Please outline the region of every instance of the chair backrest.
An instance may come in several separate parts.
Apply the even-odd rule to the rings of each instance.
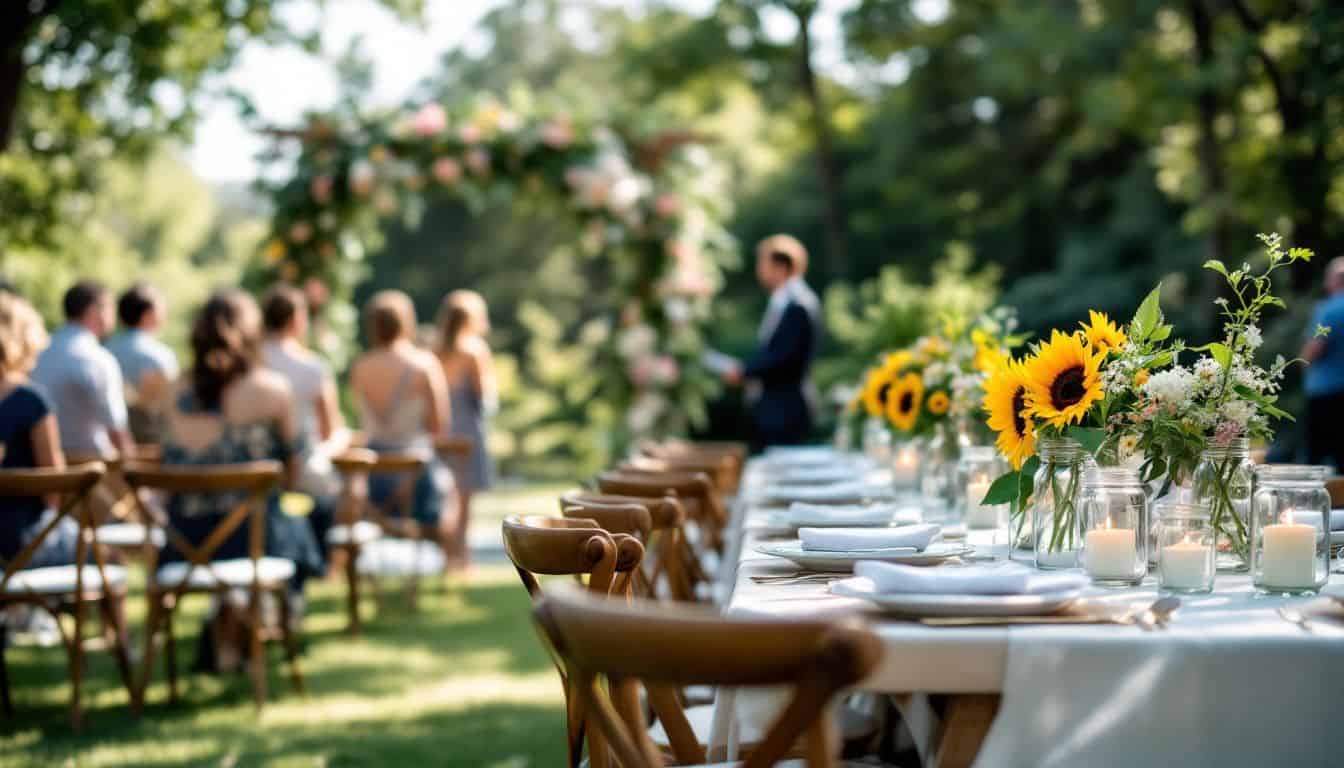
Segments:
[[[332,458],[332,463],[342,478],[342,511],[337,517],[347,525],[371,513],[379,525],[405,534],[419,536],[418,525],[413,522],[413,507],[416,483],[428,460],[418,455],[377,452],[364,448],[351,448]],[[366,487],[359,482],[371,474],[390,474],[398,477],[398,484],[392,495],[382,503],[374,505],[368,498]]]
[[[629,496],[574,490],[560,495],[561,514],[567,517],[593,519],[606,530],[640,536],[646,550],[641,576],[636,581],[636,593],[646,596],[659,595],[659,584],[666,584],[666,596],[676,600],[696,600],[696,585],[706,579],[682,530],[685,517],[681,504],[675,497]],[[640,512],[648,517],[650,529],[642,534],[637,530],[644,519]]]
[[[591,519],[578,519],[511,515],[503,521],[503,537],[505,549],[529,593],[535,597],[541,595],[537,575],[568,575],[587,578],[590,591],[606,594],[623,585],[615,579],[617,574],[629,574],[639,566],[643,556],[643,547],[637,539],[627,535],[610,533]]]
[[[248,523],[248,556],[254,563],[264,557],[267,499],[280,484],[284,475],[284,466],[274,459],[250,462],[210,465],[154,465],[131,463],[124,466],[123,475],[133,491],[150,490],[172,495],[189,494],[195,495],[242,494],[243,498],[221,516],[204,541],[195,545],[179,532],[168,518],[159,520],[169,543],[180,552],[191,566],[212,570],[210,562],[215,553],[242,524]],[[145,505],[138,491],[134,495],[144,520],[153,520],[158,517]],[[192,570],[190,566],[172,591],[181,592],[187,588]],[[150,530],[146,525],[145,551],[148,561],[154,563],[156,558],[150,544]],[[259,568],[253,567],[254,585],[260,577]]]
[[[794,684],[795,695],[743,765],[748,768],[773,765],[806,736],[809,767],[832,766],[833,739],[825,709],[836,694],[866,677],[880,660],[880,641],[857,620],[840,622],[793,622],[727,619],[709,611],[638,600],[631,602],[596,599],[572,589],[550,590],[534,609],[537,623],[568,670],[592,720],[597,723],[620,765],[659,766],[664,761],[647,734],[642,708],[630,705],[630,685],[644,684],[650,705],[668,730],[675,764],[704,762],[704,749],[694,738],[674,691],[684,685],[754,686]],[[597,678],[606,677],[611,695],[603,695]]]
[[[671,458],[686,457],[707,458],[725,458],[730,464],[736,477],[739,479],[749,453],[749,448],[747,443],[719,441],[698,441],[694,442],[677,439],[669,439],[661,441],[644,441],[638,448],[640,453],[657,458]]]
[[[708,547],[715,550],[721,549],[723,528],[727,525],[727,514],[723,508],[716,488],[708,475],[697,472],[659,472],[624,469],[601,472],[596,479],[597,487],[602,493],[660,498],[671,495],[679,499],[689,519],[694,520],[705,534]]]
[[[1326,488],[1330,496],[1332,509],[1338,509],[1344,506],[1344,477],[1336,476],[1326,480]]]
[[[716,490],[725,494],[735,492],[737,479],[731,459],[727,456],[699,456],[693,455],[661,457],[652,457],[644,455],[636,455],[622,462],[619,468],[638,472],[661,473],[705,473],[713,482]]]
[[[60,496],[61,502],[56,514],[16,555],[4,564],[0,576],[0,594],[4,593],[6,586],[13,575],[27,566],[38,549],[64,518],[77,510],[79,534],[76,546],[76,562],[83,563],[91,543],[89,534],[92,523],[88,500],[89,494],[105,474],[105,466],[97,461],[63,468],[0,469],[0,497],[33,497]],[[82,567],[76,574],[76,591],[82,592]],[[103,565],[100,552],[95,548],[96,562],[101,572]],[[6,504],[0,503],[0,510],[7,508]]]

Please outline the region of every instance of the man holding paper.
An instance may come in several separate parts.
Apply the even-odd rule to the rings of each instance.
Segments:
[[[795,237],[781,234],[764,239],[757,247],[756,271],[759,282],[771,295],[758,332],[758,349],[745,364],[736,361],[706,360],[711,366],[720,369],[724,381],[731,385],[747,381],[747,398],[754,431],[753,441],[758,447],[798,444],[807,440],[812,425],[809,370],[816,346],[820,324],[818,298],[803,280],[807,265],[807,251]]]

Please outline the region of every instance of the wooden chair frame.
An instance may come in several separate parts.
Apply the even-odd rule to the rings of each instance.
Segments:
[[[700,541],[692,543],[702,549],[722,554],[728,515],[722,504],[710,478],[703,473],[673,472],[666,473],[624,470],[602,472],[595,478],[598,491],[608,494],[658,498],[675,497],[684,509],[687,519],[695,521],[700,535]],[[704,571],[697,556],[688,565],[694,569],[693,581],[713,582]]]
[[[594,520],[607,530],[636,536],[644,545],[646,553],[636,582],[635,591],[638,596],[656,597],[660,583],[666,585],[666,595],[675,601],[697,601],[697,575],[703,574],[683,530],[685,513],[678,499],[672,496],[658,498],[620,495],[574,490],[561,495],[560,504],[562,516]],[[639,517],[632,517],[631,506],[644,511],[649,521],[649,529],[641,532],[634,523]]]
[[[165,641],[165,663],[171,703],[179,700],[173,615],[182,598],[189,593],[217,594],[226,599],[230,588],[214,569],[211,558],[241,524],[248,523],[248,558],[252,563],[252,579],[248,586],[249,664],[256,710],[261,711],[267,696],[265,643],[277,636],[262,625],[261,598],[264,593],[273,593],[281,611],[278,631],[289,663],[292,688],[303,695],[304,685],[298,661],[298,645],[291,626],[291,609],[286,581],[262,581],[258,562],[264,557],[268,496],[280,485],[284,470],[276,460],[209,466],[168,466],[128,465],[124,475],[134,491],[143,519],[158,519],[170,544],[185,556],[188,567],[179,583],[167,587],[157,583],[157,555],[147,531],[144,546],[149,577],[145,591],[149,605],[140,683],[132,700],[135,715],[142,713],[153,668],[156,635],[162,627]],[[200,546],[193,545],[165,518],[154,514],[140,499],[142,488],[172,494],[245,493],[245,497],[220,519]],[[212,575],[214,584],[206,587],[191,584],[194,569],[203,568]]]
[[[631,536],[607,532],[593,520],[514,515],[503,522],[504,547],[530,596],[536,601],[543,597],[538,575],[568,575],[578,579],[587,578],[586,589],[594,594],[629,597],[632,589],[631,575],[638,570],[643,554],[643,546]],[[580,765],[586,735],[593,768],[608,768],[610,762],[600,734],[586,728],[586,715],[582,699],[574,689],[574,681],[562,660],[552,652],[552,659],[560,676],[566,700],[568,767],[576,768]]]
[[[424,526],[411,517],[416,482],[428,463],[423,457],[376,452],[364,448],[355,448],[333,458],[333,464],[342,476],[342,500],[336,523],[351,527],[351,536],[348,542],[329,546],[346,554],[344,567],[347,584],[347,631],[354,636],[362,632],[360,612],[360,577],[357,565],[363,545],[353,537],[353,525],[363,519],[376,523],[384,532],[417,541],[427,540],[437,543],[437,537],[425,535]],[[374,504],[369,498],[365,484],[371,474],[392,474],[401,477],[393,496],[380,504]],[[413,571],[407,579],[406,596],[408,606],[414,610],[418,602],[419,575]],[[377,579],[370,575],[369,582],[377,602],[382,602]]]
[[[879,640],[858,622],[831,623],[730,620],[711,612],[646,601],[627,602],[595,599],[576,590],[551,590],[533,610],[537,624],[567,668],[577,694],[620,766],[658,766],[668,764],[648,736],[642,709],[637,706],[637,687],[642,684],[670,739],[673,765],[705,763],[705,748],[697,742],[675,696],[674,687],[694,683],[733,686],[796,684],[794,697],[743,764],[744,768],[764,768],[784,758],[803,737],[808,768],[833,768],[836,738],[825,712],[831,700],[843,690],[858,683],[877,665],[881,653]],[[598,682],[605,678],[610,695],[604,696]]]
[[[105,475],[104,464],[93,462],[61,469],[45,468],[0,470],[0,497],[24,497],[58,495],[63,500],[56,514],[18,554],[0,569],[0,612],[10,605],[27,604],[42,608],[54,617],[67,654],[71,686],[70,719],[73,730],[80,731],[83,724],[81,694],[84,669],[84,633],[83,606],[90,602],[98,603],[104,627],[111,627],[111,645],[120,675],[129,695],[135,695],[130,666],[124,643],[125,631],[116,604],[125,598],[125,588],[110,586],[102,552],[94,543],[90,493]],[[76,545],[75,589],[67,593],[7,593],[6,589],[13,578],[27,566],[43,542],[53,533],[60,522],[72,514],[76,517],[79,529]],[[0,706],[7,717],[13,714],[3,641],[0,637]],[[84,566],[91,550],[101,585],[97,589],[85,587]],[[68,635],[60,621],[63,609],[73,616],[74,630]]]

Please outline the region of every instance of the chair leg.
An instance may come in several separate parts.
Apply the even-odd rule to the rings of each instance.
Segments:
[[[260,714],[265,702],[267,692],[266,663],[262,638],[263,626],[260,592],[255,589],[251,593],[249,603],[249,646],[250,654],[249,665],[253,680],[254,700],[257,713]]]
[[[169,607],[162,615],[165,643],[164,665],[169,687],[169,702],[176,704],[179,700],[179,695],[175,632],[174,627],[174,616],[176,604]]]
[[[134,684],[127,649],[128,638],[124,621],[124,601],[120,595],[106,594],[99,603],[101,611],[103,623],[110,633],[114,657],[123,683],[130,697],[134,699]]]
[[[290,668],[291,684],[295,692],[301,695],[306,693],[304,684],[299,664],[299,654],[298,641],[294,629],[296,623],[293,614],[293,609],[286,587],[275,591],[281,607],[281,631],[287,659]]]
[[[13,707],[10,692],[6,658],[5,653],[7,641],[7,627],[4,623],[0,623],[0,709],[5,717],[13,717]]]
[[[347,555],[345,566],[348,589],[347,594],[348,613],[349,617],[348,630],[353,636],[361,634],[360,614],[359,610],[360,594],[359,576],[357,568],[357,563],[359,551],[358,547],[352,545],[345,550]]]
[[[147,595],[148,609],[148,615],[145,628],[145,648],[141,662],[142,669],[141,678],[136,692],[132,698],[132,715],[137,718],[142,715],[146,699],[148,686],[151,680],[154,661],[155,638],[164,608],[163,605],[164,595],[150,591]]]

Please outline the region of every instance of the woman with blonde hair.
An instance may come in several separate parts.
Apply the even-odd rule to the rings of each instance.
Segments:
[[[448,385],[451,402],[451,432],[472,439],[473,450],[460,469],[456,518],[452,526],[448,556],[464,567],[468,561],[467,533],[471,495],[493,486],[495,470],[493,460],[488,450],[488,419],[497,408],[497,393],[491,352],[485,337],[490,329],[486,303],[479,293],[459,289],[448,294],[442,302],[438,322],[440,332],[438,358]]]
[[[0,442],[3,446],[2,468],[64,467],[65,462],[53,407],[47,394],[29,381],[29,374],[48,339],[41,317],[27,302],[10,291],[0,291]],[[0,563],[14,557],[43,527],[48,517],[44,512],[58,500],[27,497],[4,499],[5,514],[0,514]],[[72,564],[75,559],[75,546],[78,534],[77,523],[65,517],[60,528],[48,535],[26,567],[36,567]]]
[[[423,456],[427,468],[415,482],[411,510],[423,529],[434,532],[441,545],[448,544],[441,508],[453,488],[452,474],[435,458],[435,436],[442,433],[449,419],[449,403],[442,372],[431,354],[415,346],[416,316],[410,297],[401,291],[387,290],[376,293],[364,307],[365,328],[370,347],[351,368],[350,385],[355,395],[368,448],[375,451]],[[396,476],[378,475],[370,476],[369,497],[378,504],[394,495],[400,481]]]

